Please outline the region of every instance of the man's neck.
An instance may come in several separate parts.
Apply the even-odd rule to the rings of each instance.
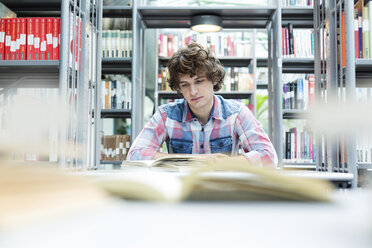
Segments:
[[[197,109],[195,110],[190,108],[190,109],[195,117],[204,125],[207,123],[212,111],[214,103],[214,98],[211,106],[206,106],[205,108],[201,109]]]

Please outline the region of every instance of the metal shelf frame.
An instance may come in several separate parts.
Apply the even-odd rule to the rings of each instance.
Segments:
[[[315,78],[317,102],[325,101],[320,99],[319,94],[322,90],[321,85],[324,81],[327,89],[328,103],[334,99],[338,99],[337,94],[339,88],[344,88],[345,96],[346,101],[355,102],[356,98],[356,67],[359,67],[360,72],[365,71],[371,65],[369,61],[355,61],[354,34],[353,30],[354,1],[341,0],[339,1],[323,1],[322,7],[319,0],[314,0],[314,7],[315,35],[314,39],[315,43]],[[333,139],[324,134],[320,134],[317,140],[323,139],[325,144],[324,148],[320,143],[317,145],[319,153],[317,155],[317,170],[322,171],[333,171],[341,173],[349,173],[353,175],[351,183],[351,187],[357,187],[358,177],[356,158],[356,135],[354,131],[345,137],[341,137],[337,139]],[[322,28],[324,31],[323,37],[327,37],[325,42],[328,48],[325,61],[320,60],[325,56],[321,53],[321,49],[325,44],[320,40]],[[343,28],[345,28],[345,41],[337,41],[337,29],[341,33]],[[337,61],[343,61],[342,49],[345,49],[345,68],[338,66]],[[342,11],[345,16],[345,27],[340,26]],[[326,160],[322,162],[323,152],[326,152]],[[339,147],[346,147],[346,154],[344,149],[339,149]],[[346,47],[341,47],[344,43]],[[339,47],[336,42],[341,44]]]
[[[102,109],[101,112],[101,118],[131,118],[131,110],[129,109]]]
[[[266,28],[270,21],[273,14],[276,10],[276,8],[270,7],[265,8],[257,7],[243,7],[239,8],[233,7],[212,7],[214,8],[206,7],[151,7],[143,6],[138,8],[139,13],[144,23],[147,28],[190,28],[191,16],[199,14],[216,14],[221,16],[223,28]]]

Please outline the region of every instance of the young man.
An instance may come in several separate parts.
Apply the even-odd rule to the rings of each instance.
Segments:
[[[192,43],[187,48],[177,51],[167,64],[170,76],[168,82],[171,89],[176,91],[184,97],[180,100],[160,106],[150,121],[135,140],[127,156],[127,160],[149,160],[170,154],[160,153],[159,149],[163,142],[167,143],[168,153],[185,154],[197,154],[212,159],[229,155],[237,155],[240,144],[243,151],[243,155],[253,164],[276,166],[277,162],[277,155],[269,139],[263,130],[261,125],[245,105],[234,100],[226,100],[219,96],[215,96],[214,91],[220,90],[222,86],[225,72],[219,61],[212,53],[196,43]]]

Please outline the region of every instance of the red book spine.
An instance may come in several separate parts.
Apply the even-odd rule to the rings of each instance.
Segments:
[[[173,56],[173,35],[169,34],[167,37],[167,56],[169,57]]]
[[[20,42],[21,26],[21,20],[20,18],[16,18],[16,45],[15,58],[16,60],[20,60]]]
[[[34,59],[36,60],[40,60],[40,18],[34,18]]]
[[[11,25],[11,44],[10,51],[12,60],[16,60],[17,58],[16,54],[17,40],[17,18],[12,18]]]
[[[46,18],[46,59],[48,60],[52,60],[53,58],[53,19],[55,18]]]
[[[35,60],[34,47],[34,18],[26,18],[27,24],[27,60]]]
[[[11,60],[11,54],[10,50],[11,46],[11,18],[7,18],[6,20],[5,35],[5,53],[4,51],[5,60]]]
[[[4,56],[5,50],[5,31],[6,21],[3,17],[1,20],[0,18],[0,60],[4,60],[5,58],[5,54]]]
[[[308,88],[309,92],[308,91],[309,99],[309,106],[313,106],[315,99],[315,77],[313,75],[309,75],[308,78],[309,86]]]
[[[47,42],[46,39],[46,18],[40,18],[40,59],[42,60],[46,60],[47,58],[47,53],[46,46]]]
[[[354,31],[355,47],[355,58],[359,58],[359,34],[358,17],[358,9],[354,9],[354,23],[353,21],[354,27]],[[371,26],[370,28],[372,28]]]
[[[26,18],[19,18],[20,20],[20,41],[19,58],[21,60],[25,60],[27,59],[26,44],[26,35],[27,31],[26,22]]]
[[[286,40],[285,38],[286,42],[286,55],[290,55],[290,51],[289,40],[289,32],[288,28],[285,28],[285,32]]]
[[[53,18],[53,32],[52,37],[53,41],[52,46],[53,44],[52,51],[52,56],[53,60],[59,60],[59,43],[60,25],[60,19],[58,18]]]

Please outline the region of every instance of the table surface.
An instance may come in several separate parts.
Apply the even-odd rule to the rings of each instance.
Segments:
[[[344,190],[334,191],[332,203],[289,202],[280,202],[276,201],[268,202],[259,201],[241,202],[195,202],[189,201],[178,203],[155,203],[135,201],[128,201],[114,198],[110,198],[102,204],[83,209],[68,212],[47,218],[35,220],[15,227],[0,229],[0,247],[132,247],[263,247],[351,247],[372,248],[372,192],[364,189]],[[85,174],[122,173],[118,170],[113,171],[87,172]]]

